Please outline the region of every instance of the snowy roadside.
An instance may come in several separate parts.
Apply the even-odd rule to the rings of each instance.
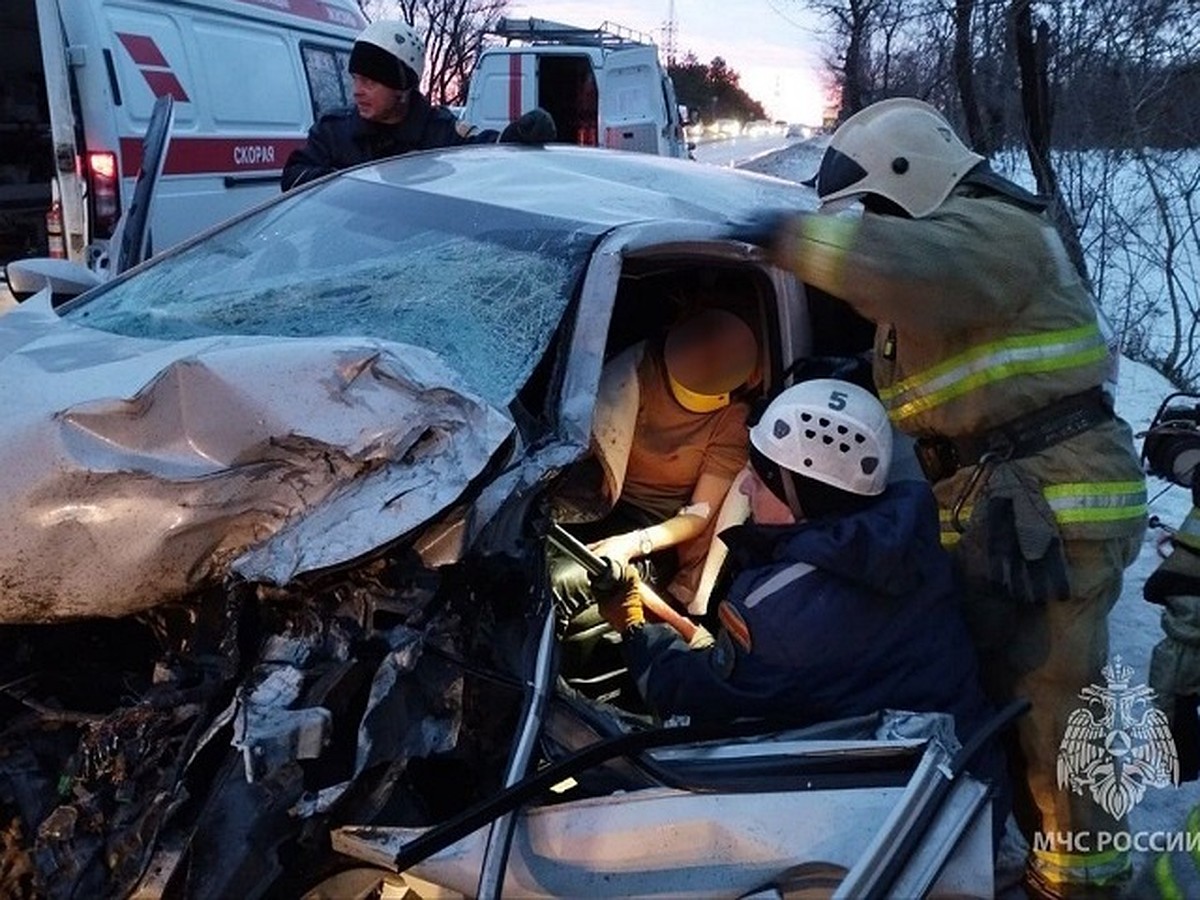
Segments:
[[[1126,572],[1123,592],[1110,617],[1110,658],[1118,656],[1135,670],[1135,683],[1145,683],[1148,678],[1151,651],[1161,637],[1158,608],[1147,603],[1142,597],[1143,584],[1159,563],[1158,544],[1164,533],[1158,529],[1149,529],[1140,555]],[[1136,434],[1145,430],[1164,398],[1174,390],[1168,381],[1149,367],[1123,358],[1121,365],[1117,405],[1119,414],[1130,424]],[[1178,787],[1151,789],[1130,814],[1130,829],[1135,835],[1146,832],[1177,832],[1181,830],[1189,808],[1200,801],[1200,784],[1192,782]],[[824,137],[788,147],[750,161],[740,168],[799,182],[815,173],[828,138]],[[1151,477],[1148,481],[1150,515],[1173,527],[1180,523],[1191,507],[1190,495],[1185,490]],[[1142,870],[1151,854],[1134,852],[1135,866]],[[1134,441],[1140,452],[1141,438]]]

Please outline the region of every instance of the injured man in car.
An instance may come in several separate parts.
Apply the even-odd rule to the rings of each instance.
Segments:
[[[601,494],[611,507],[601,519],[569,529],[598,555],[623,563],[632,562],[642,578],[660,586],[682,607],[692,599],[713,533],[714,515],[746,461],[745,422],[748,405],[743,398],[759,381],[759,346],[753,330],[739,315],[720,308],[704,308],[680,317],[661,338],[636,343],[606,364],[599,389],[593,438],[602,481]],[[551,576],[560,609],[566,618],[590,606],[593,600],[586,573],[570,559],[557,558]]]
[[[992,712],[978,682],[976,662],[960,611],[952,561],[940,546],[938,513],[928,484],[922,481],[888,482],[893,436],[884,408],[870,392],[843,380],[821,379],[801,382],[777,395],[749,430],[749,468],[738,483],[749,502],[750,522],[723,530],[718,538],[728,546],[726,590],[716,592],[718,628],[713,645],[696,650],[668,626],[647,621],[644,600],[649,589],[631,566],[593,583],[601,614],[618,633],[629,672],[652,710],[662,717],[685,715],[696,721],[766,716],[806,724],[889,709],[952,714],[958,739],[965,743]],[[998,749],[980,760],[978,775],[1003,783],[1003,761]]]

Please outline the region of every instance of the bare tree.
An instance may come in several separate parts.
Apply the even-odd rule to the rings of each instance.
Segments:
[[[991,154],[989,135],[984,128],[975,89],[975,71],[972,35],[972,26],[975,8],[975,0],[955,0],[954,8],[955,38],[953,56],[953,68],[970,145],[983,155],[987,156]]]
[[[1070,259],[1085,281],[1089,281],[1087,265],[1071,210],[1062,199],[1051,153],[1053,125],[1053,105],[1049,75],[1051,48],[1051,30],[1047,22],[1032,15],[1032,0],[1013,0],[1010,10],[1019,73],[1024,142],[1026,151],[1039,191],[1050,200],[1049,214],[1063,241]]]
[[[843,97],[842,118],[884,96],[908,95],[927,100],[960,124],[971,146],[1010,171],[1029,168],[1038,190],[1051,199],[1051,215],[1077,268],[1087,277],[1109,315],[1121,327],[1125,352],[1155,366],[1179,385],[1200,386],[1200,180],[1193,152],[1200,146],[1200,0],[906,0],[900,8],[887,0],[778,0],[819,12],[829,26],[830,72]]]
[[[1062,107],[1067,111],[1068,148],[1058,153],[1064,196],[1076,211],[1095,288],[1113,319],[1125,323],[1125,351],[1153,366],[1181,387],[1200,387],[1200,201],[1200,177],[1193,154],[1199,137],[1194,91],[1188,89],[1190,74],[1200,69],[1200,35],[1195,27],[1196,0],[1093,0],[1084,7],[1067,5],[1057,11],[1055,26],[1071,36],[1071,54],[1060,54],[1059,89],[1077,101]]]
[[[460,104],[465,102],[470,77],[481,50],[484,38],[507,9],[508,0],[359,0],[359,4],[369,19],[388,18],[402,19],[422,31],[426,44],[426,61],[423,85],[430,100],[436,104]]]
[[[796,0],[797,5],[816,11],[829,25],[831,51],[824,61],[833,75],[834,86],[840,95],[840,122],[871,103],[871,41],[878,22],[877,14],[880,6],[887,5],[888,0]]]
[[[841,97],[840,120],[844,120],[876,100],[899,95],[917,96],[943,108],[950,100],[957,109],[957,92],[952,90],[951,51],[953,43],[950,38],[952,22],[941,0],[792,0],[794,4],[818,13],[828,25],[830,53],[825,59]]]

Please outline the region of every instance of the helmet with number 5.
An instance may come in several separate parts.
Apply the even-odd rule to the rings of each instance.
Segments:
[[[892,429],[885,410],[876,397],[858,385],[835,379],[813,379],[787,388],[774,398],[750,430],[751,460],[755,470],[773,490],[779,493],[772,481],[771,467],[781,467],[791,473],[853,495],[872,496],[881,494],[886,488],[892,452]],[[785,494],[796,490],[794,481]],[[783,473],[777,473],[774,480],[783,480]],[[792,498],[780,497],[790,503]]]

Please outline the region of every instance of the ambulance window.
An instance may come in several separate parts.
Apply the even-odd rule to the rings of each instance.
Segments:
[[[306,44],[302,46],[302,53],[315,119],[327,113],[352,105],[353,85],[348,71],[349,53],[344,50]]]

